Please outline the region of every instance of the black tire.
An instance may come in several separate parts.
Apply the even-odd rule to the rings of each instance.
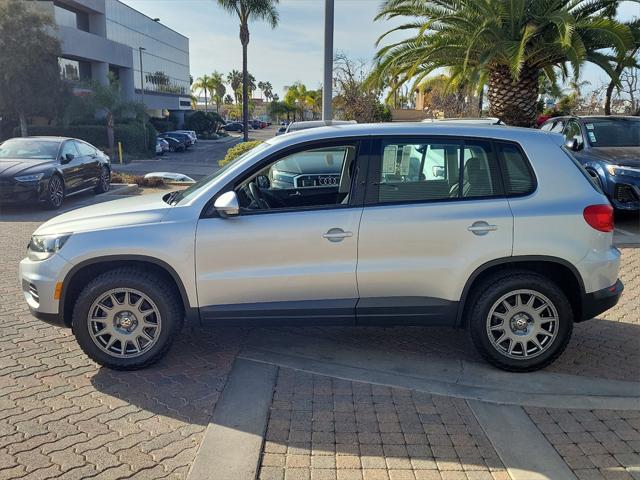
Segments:
[[[47,209],[51,210],[55,210],[60,209],[62,205],[64,200],[65,192],[64,182],[61,176],[55,173],[49,180],[47,187],[46,195],[45,200],[45,205]]]
[[[108,192],[110,188],[111,174],[110,170],[105,164],[101,168],[100,175],[98,179],[98,183],[94,190],[95,194],[100,194]]]
[[[72,323],[72,330],[82,350],[92,359],[103,366],[117,370],[134,370],[144,368],[159,360],[169,349],[172,343],[181,330],[184,319],[184,309],[178,293],[173,286],[157,276],[139,269],[128,267],[121,267],[101,274],[88,283],[78,297],[73,310]],[[137,356],[127,357],[120,357],[108,353],[98,346],[91,333],[88,318],[92,304],[109,291],[122,288],[134,290],[142,293],[152,300],[159,312],[160,319],[158,322],[161,327],[154,344]],[[125,308],[130,309],[132,305],[128,304]]]
[[[541,369],[551,364],[564,352],[571,337],[573,326],[573,312],[569,301],[564,293],[554,282],[543,276],[535,273],[521,270],[513,270],[488,277],[474,288],[465,309],[465,315],[471,338],[478,352],[491,364],[501,369],[514,372],[526,372]],[[554,329],[555,335],[548,344],[543,344],[544,349],[531,357],[513,358],[513,355],[520,354],[531,345],[534,352],[537,346],[526,340],[528,336],[521,337],[525,340],[511,356],[502,350],[499,344],[494,346],[490,337],[492,334],[489,330],[493,323],[498,321],[497,328],[501,326],[498,319],[488,320],[489,314],[495,304],[506,295],[518,291],[529,291],[545,297],[556,311],[558,320]],[[512,325],[516,328],[515,319],[519,314],[516,306],[516,313],[510,317],[508,329]],[[499,341],[502,334],[498,331],[493,333],[495,344]],[[545,342],[545,336],[535,336],[539,343]],[[510,341],[507,345],[511,345],[512,340],[507,339],[502,342]],[[523,298],[532,298],[525,293]],[[545,310],[545,316],[552,310]],[[528,317],[534,323],[533,317]],[[515,331],[521,333],[520,329]]]

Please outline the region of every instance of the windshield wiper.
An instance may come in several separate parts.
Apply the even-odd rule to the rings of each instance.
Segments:
[[[175,200],[177,203],[177,200],[176,199],[181,192],[180,190],[176,190],[169,193],[167,197],[166,195],[165,202],[169,204],[169,205],[173,205]]]

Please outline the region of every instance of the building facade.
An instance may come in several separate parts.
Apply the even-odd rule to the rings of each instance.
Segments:
[[[107,84],[110,74],[118,79],[125,99],[143,101],[149,113],[155,117],[166,116],[168,112],[175,113],[181,124],[185,111],[191,110],[190,94],[189,39],[121,2],[117,0],[40,0],[35,2],[39,9],[53,17],[56,25],[56,33],[61,42],[62,54],[59,59],[61,75],[72,83],[92,80]]]

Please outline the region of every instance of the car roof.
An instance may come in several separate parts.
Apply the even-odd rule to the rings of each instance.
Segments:
[[[530,128],[506,126],[499,128],[489,124],[477,124],[446,122],[427,123],[415,122],[394,122],[392,123],[357,124],[326,126],[301,130],[270,138],[266,142],[272,145],[284,146],[288,143],[292,145],[308,141],[346,137],[377,136],[420,136],[429,135],[436,136],[440,135],[487,138],[501,140],[520,141],[530,139],[534,141],[544,138],[553,138],[554,142],[560,145],[564,142],[564,137],[559,134]]]
[[[310,121],[302,121],[292,122],[289,126],[289,131],[306,129],[322,127],[327,125],[326,121],[322,120],[314,120]],[[331,125],[340,125],[354,124],[358,123],[354,120],[332,120]]]
[[[454,118],[432,119],[426,119],[422,120],[422,123],[431,123],[442,122],[453,123],[476,124],[499,125],[503,126],[506,124],[496,117],[464,117],[462,118]]]
[[[19,139],[40,140],[55,141],[76,140],[75,138],[56,136],[29,136],[25,137],[15,137],[11,139]]]

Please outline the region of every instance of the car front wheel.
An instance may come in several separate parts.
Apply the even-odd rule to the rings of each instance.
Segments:
[[[73,311],[72,324],[73,332],[80,346],[87,355],[101,365],[120,370],[131,370],[143,368],[157,361],[166,353],[182,326],[184,313],[178,294],[170,284],[152,274],[133,268],[118,268],[99,275],[83,289],[77,300]]]
[[[50,179],[47,186],[47,192],[45,200],[47,209],[55,210],[59,209],[63,203],[65,191],[64,187],[64,183],[62,179],[58,174],[54,174]]]
[[[102,166],[99,177],[97,186],[95,188],[95,193],[99,194],[108,192],[110,188],[111,175],[110,169],[106,166]]]
[[[571,336],[573,325],[573,315],[570,303],[562,290],[554,283],[541,275],[525,272],[514,272],[509,274],[490,277],[475,289],[466,313],[472,340],[481,355],[492,364],[504,370],[519,372],[532,371],[546,367],[558,358],[565,349]]]

